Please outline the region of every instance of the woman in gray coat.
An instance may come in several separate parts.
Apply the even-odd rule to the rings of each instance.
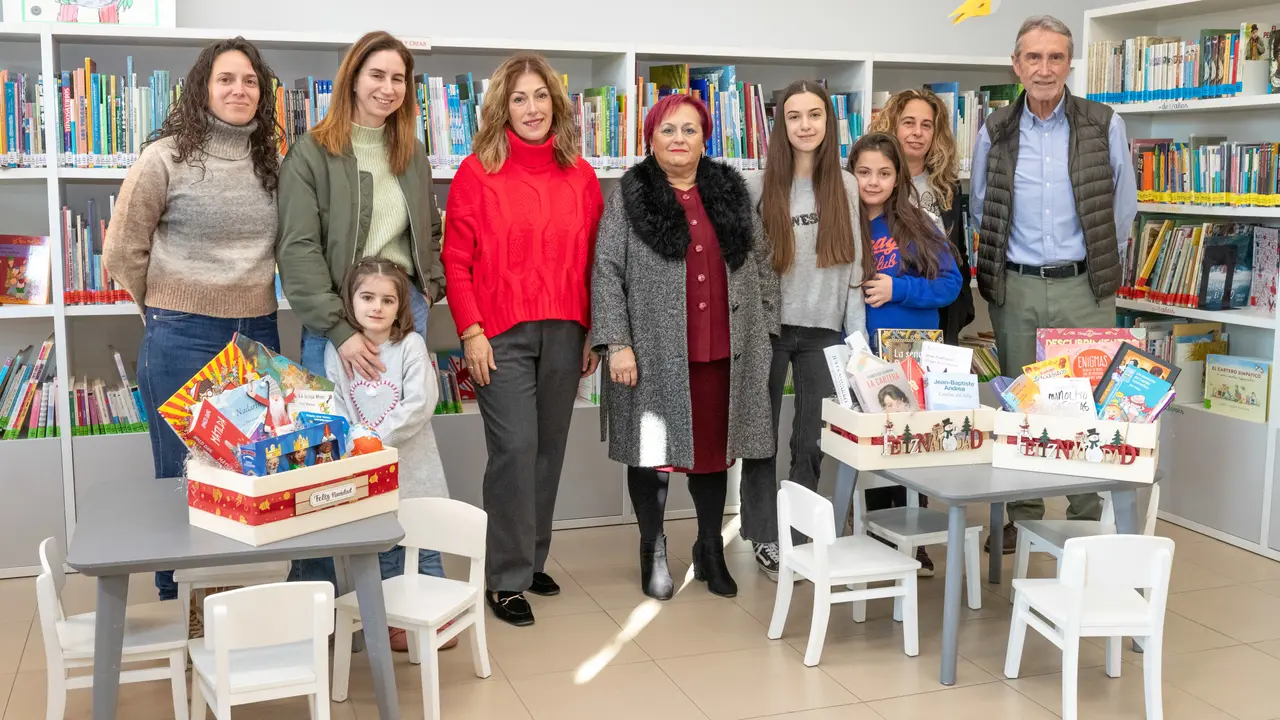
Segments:
[[[628,489],[641,531],[641,584],[646,595],[662,600],[672,597],[674,585],[667,567],[663,519],[670,471],[686,473],[698,518],[698,539],[692,551],[695,579],[706,581],[712,593],[731,598],[738,590],[725,565],[721,532],[729,468],[736,458],[764,458],[773,455],[775,443],[768,390],[772,335],[779,333],[778,278],[772,271],[762,229],[740,174],[703,156],[711,124],[705,105],[688,95],[673,95],[657,103],[649,112],[643,129],[652,154],[626,174],[609,198],[600,224],[593,278],[593,346],[607,350],[611,384],[606,387],[603,409],[611,458],[628,466]]]

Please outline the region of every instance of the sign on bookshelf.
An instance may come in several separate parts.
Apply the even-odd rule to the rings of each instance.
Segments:
[[[80,24],[102,24],[159,27],[176,27],[176,0],[3,0],[3,21],[9,22]]]

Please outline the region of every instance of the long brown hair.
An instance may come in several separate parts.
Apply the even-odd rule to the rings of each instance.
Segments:
[[[340,65],[334,80],[330,107],[326,116],[310,132],[313,138],[332,155],[345,155],[351,152],[352,125],[355,118],[355,90],[358,77],[365,64],[373,54],[389,50],[398,53],[405,66],[405,97],[401,105],[387,121],[385,127],[385,136],[389,168],[394,175],[402,175],[407,171],[416,150],[415,117],[416,113],[413,89],[414,60],[411,53],[401,41],[385,31],[374,31],[364,35],[349,48]]]
[[[173,162],[186,163],[203,168],[206,156],[204,146],[210,135],[209,85],[215,60],[226,52],[239,51],[247,57],[257,76],[259,96],[254,118],[256,126],[250,135],[250,153],[255,175],[268,195],[275,192],[278,182],[279,158],[276,142],[278,130],[274,96],[270,90],[274,74],[255,45],[240,37],[218,41],[204,48],[186,75],[187,91],[182,93],[161,126],[148,143],[167,137],[173,138]]]
[[[819,220],[816,247],[819,268],[850,263],[855,259],[854,234],[839,156],[839,133],[836,116],[828,93],[818,84],[802,80],[794,82],[786,88],[776,106],[782,117],[776,117],[769,141],[768,162],[764,171],[760,211],[765,231],[772,245],[774,271],[781,275],[788,272],[794,263],[795,243],[790,198],[795,169],[795,151],[789,139],[785,118],[785,104],[792,97],[806,93],[813,94],[821,100],[825,114],[825,137],[816,150],[813,171],[815,207]],[[864,253],[863,262],[864,273],[875,267]]]
[[[854,173],[860,155],[865,152],[879,152],[894,166],[897,175],[894,189],[882,208],[889,232],[896,240],[903,268],[928,279],[936,279],[940,270],[944,254],[954,258],[951,243],[942,235],[934,221],[919,207],[915,189],[901,148],[895,136],[887,133],[871,133],[860,138],[850,150],[848,165],[850,171]],[[873,255],[873,237],[870,231],[870,213],[860,199],[860,219],[864,254]]]
[[[908,89],[893,95],[869,126],[868,132],[883,132],[897,137],[897,128],[907,105],[913,100],[923,101],[930,106],[934,114],[934,132],[931,146],[925,158],[925,166],[929,174],[929,183],[935,194],[943,211],[950,210],[954,201],[953,190],[959,178],[958,159],[955,140],[949,118],[950,112],[943,101],[932,91],[925,89]]]
[[[520,76],[526,73],[538,75],[546,85],[552,100],[552,123],[550,133],[553,139],[554,153],[558,165],[564,169],[573,168],[580,156],[578,136],[569,102],[568,94],[559,76],[544,57],[531,53],[522,53],[509,58],[494,72],[482,111],[482,124],[473,141],[473,151],[487,173],[496,173],[502,166],[510,152],[507,128],[510,120],[509,99]]]
[[[414,330],[414,320],[409,293],[410,289],[410,281],[404,270],[395,262],[376,256],[370,256],[359,261],[349,269],[343,281],[341,298],[347,321],[358,330],[363,331],[355,317],[354,306],[354,297],[364,279],[374,276],[382,276],[390,278],[395,286],[399,304],[396,317],[391,328],[390,341],[397,344],[408,334]]]

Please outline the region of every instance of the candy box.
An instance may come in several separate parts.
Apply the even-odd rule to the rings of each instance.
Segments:
[[[241,468],[239,457],[241,447],[250,441],[250,439],[231,419],[208,400],[197,403],[193,421],[186,437],[197,448],[201,449],[220,464],[232,470],[237,470]]]
[[[398,457],[395,449],[387,448],[380,451],[265,476],[255,476],[228,470],[202,457],[194,456],[187,463],[189,524],[254,546],[270,543],[398,510]]]
[[[251,476],[264,476],[288,472],[315,465],[333,462],[345,456],[346,438],[349,433],[349,425],[344,417],[325,415],[322,421],[279,436],[241,444],[238,451],[238,465],[241,472]]]

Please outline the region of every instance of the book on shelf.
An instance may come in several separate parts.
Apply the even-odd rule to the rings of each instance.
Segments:
[[[50,237],[43,236],[0,235],[0,304],[43,305],[50,302]]]
[[[1266,62],[1276,56],[1280,35],[1273,24],[1268,31],[1259,22],[1246,21],[1235,27],[1202,29],[1197,37],[1139,36],[1122,40],[1108,40],[1091,43],[1087,51],[1087,98],[1105,103],[1124,103],[1191,100],[1235,96],[1244,92],[1245,64],[1253,61]],[[1277,86],[1273,66],[1267,86],[1274,92]]]
[[[103,304],[132,302],[131,296],[114,280],[109,277],[102,260],[104,241],[110,219],[114,214],[116,198],[114,193],[108,197],[105,208],[100,207],[100,203],[93,198],[87,199],[83,215],[65,206],[61,210],[61,229],[64,240],[64,298],[67,305]]]
[[[973,153],[981,129],[992,112],[999,108],[1014,103],[1022,90],[1022,85],[1016,83],[981,86],[977,91],[962,91],[958,82],[925,83],[924,88],[932,91],[941,99],[948,111],[955,141],[959,169],[962,173],[971,171]]]
[[[73,436],[107,435],[133,433],[144,433],[148,431],[148,418],[137,384],[129,379],[122,356],[114,347],[109,345],[108,349],[118,375],[119,383],[113,378],[93,378],[86,376],[74,378],[69,393]]]
[[[56,362],[49,362],[54,355],[55,337],[51,335],[38,347],[28,346],[6,360],[0,368],[0,440],[31,439],[57,436],[55,396],[57,391]]]
[[[1205,377],[1204,406],[1207,410],[1236,418],[1257,422],[1266,422],[1268,418],[1270,375],[1273,362],[1268,359],[1212,354],[1205,359]]]
[[[1000,375],[1000,370],[994,333],[990,331],[985,331],[974,335],[966,335],[959,338],[959,345],[973,349],[973,372],[978,375],[980,382],[989,382]]]
[[[47,151],[45,147],[45,119],[44,108],[39,99],[43,96],[44,76],[39,74],[33,76],[23,73],[0,69],[0,168],[32,168],[45,167],[47,163]]]
[[[1232,142],[1223,137],[1199,138],[1193,135],[1185,142],[1176,142],[1170,138],[1139,138],[1130,140],[1130,151],[1138,189],[1138,201],[1146,203],[1238,207],[1280,207],[1280,142]]]

